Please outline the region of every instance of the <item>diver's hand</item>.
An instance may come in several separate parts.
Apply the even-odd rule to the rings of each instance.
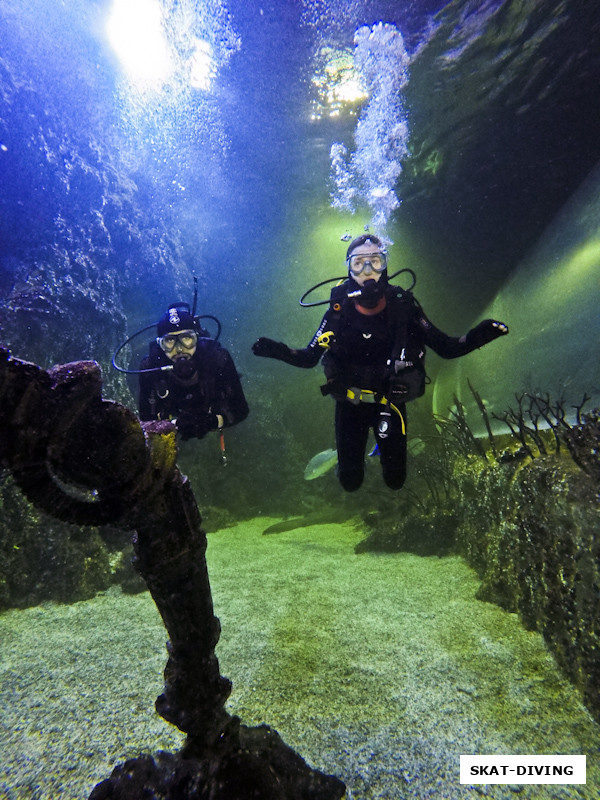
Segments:
[[[507,325],[501,322],[491,319],[487,319],[480,323],[467,334],[467,341],[469,345],[475,348],[479,348],[501,336],[507,335],[509,331]]]
[[[290,348],[282,342],[278,342],[269,338],[261,337],[252,345],[252,350],[255,355],[262,357],[271,358],[285,361],[290,355]]]
[[[217,429],[218,425],[218,415],[207,412],[199,412],[195,413],[183,412],[178,415],[176,423],[178,432],[184,441],[193,438],[202,438],[209,432]]]

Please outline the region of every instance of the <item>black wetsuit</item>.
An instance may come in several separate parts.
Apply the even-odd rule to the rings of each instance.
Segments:
[[[338,311],[332,303],[310,343],[306,348],[270,355],[297,367],[310,368],[315,366],[324,354],[322,335],[330,330],[335,330],[335,337],[323,360],[328,383],[324,392],[336,398],[335,428],[338,457],[338,478],[344,489],[353,491],[359,488],[364,479],[364,459],[369,430],[373,430],[379,449],[384,482],[392,489],[399,489],[406,479],[406,405],[400,399],[391,406],[382,401],[393,399],[390,395],[391,370],[388,363],[397,347],[397,329],[402,325],[405,346],[420,357],[420,365],[424,369],[425,348],[429,347],[442,357],[450,359],[465,355],[500,334],[487,334],[494,321],[487,320],[461,338],[449,337],[429,321],[416,301],[402,301],[390,285],[386,291],[387,306],[381,311],[370,315],[361,313],[350,299],[344,298]]]
[[[191,359],[194,368],[192,377],[188,380],[178,377],[175,370],[140,373],[139,414],[142,421],[176,418],[178,430],[184,440],[193,437],[201,438],[211,430],[217,430],[219,414],[223,420],[223,427],[228,427],[240,422],[248,416],[249,411],[239,377],[229,352],[214,340],[199,338],[195,352]],[[172,363],[155,342],[151,342],[148,355],[141,361],[140,370],[164,366]]]

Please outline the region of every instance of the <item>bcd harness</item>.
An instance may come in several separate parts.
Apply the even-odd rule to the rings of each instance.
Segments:
[[[337,399],[344,398],[354,404],[374,402],[390,408],[400,416],[404,431],[404,420],[397,405],[416,399],[424,393],[426,377],[424,365],[425,349],[409,332],[409,320],[423,311],[410,291],[388,285],[386,289],[390,323],[393,333],[393,347],[384,369],[387,388],[383,394],[372,389],[353,386],[344,386],[339,374],[340,368],[336,361],[336,352],[343,315],[348,303],[347,288],[344,283],[335,287],[331,293],[327,329],[317,336],[318,345],[326,350],[330,357],[324,364],[328,382],[320,388],[324,395],[331,394]]]

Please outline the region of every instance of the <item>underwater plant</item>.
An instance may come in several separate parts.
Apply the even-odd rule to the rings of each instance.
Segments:
[[[436,426],[444,441],[464,456],[477,455],[486,458],[486,451],[481,441],[473,432],[467,421],[465,407],[455,394],[453,407],[448,409],[449,417],[438,415],[434,417]],[[482,403],[480,407],[484,412],[484,417],[487,421],[487,413],[485,413],[485,407]],[[473,392],[474,396],[480,397]]]
[[[573,460],[582,470],[600,485],[600,409],[596,408],[584,414],[582,410],[591,397],[585,393],[580,403],[567,408],[564,399],[553,400],[548,393],[543,395],[524,392],[516,396],[516,408],[511,407],[501,414],[493,414],[495,418],[505,423],[514,439],[519,443],[523,452],[533,459],[550,453],[552,441],[555,455],[560,453],[562,444],[565,445]]]

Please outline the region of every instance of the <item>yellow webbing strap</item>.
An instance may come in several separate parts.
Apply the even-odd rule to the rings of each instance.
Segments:
[[[356,387],[350,387],[347,391],[347,399],[354,404],[357,404],[361,402],[375,402],[384,405],[388,405],[400,418],[402,426],[402,431],[403,435],[406,435],[406,427],[404,418],[400,410],[393,403],[389,402],[385,396],[378,399],[378,396],[371,390],[363,389],[359,389]]]

